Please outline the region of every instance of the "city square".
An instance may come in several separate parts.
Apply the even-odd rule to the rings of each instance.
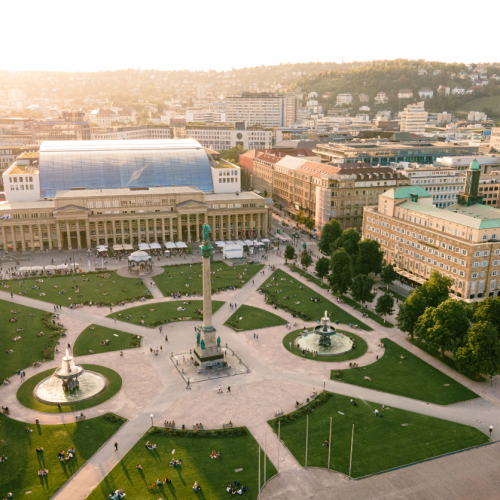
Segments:
[[[154,260],[153,270],[161,267],[162,285],[146,275],[113,284],[125,263],[108,257],[105,270],[93,271],[94,259],[82,273],[43,277],[47,291],[77,288],[87,304],[69,308],[64,295],[41,296],[24,280],[5,280],[1,293],[3,321],[12,325],[1,342],[14,352],[2,355],[8,363],[1,376],[10,380],[0,388],[1,403],[9,413],[0,417],[3,447],[2,496],[33,494],[37,498],[132,498],[180,498],[195,493],[207,499],[238,491],[250,498],[307,498],[337,492],[347,498],[412,498],[416,494],[427,498],[452,489],[460,499],[471,482],[490,475],[499,450],[494,438],[500,421],[496,415],[498,385],[472,381],[410,343],[397,328],[385,328],[344,302],[340,302],[311,275],[285,265],[280,248],[260,253],[259,264],[225,262],[219,251],[210,264],[211,252],[203,239],[188,255]],[[58,406],[39,399],[36,389],[65,363],[106,378],[106,388],[91,398]],[[330,335],[351,340],[347,352],[325,357],[300,347],[317,331],[328,351]],[[57,334],[52,357],[38,366],[46,349],[47,325],[53,325]],[[141,290],[125,300],[111,293],[124,288]],[[461,472],[453,482],[438,479],[451,467]],[[231,272],[220,287],[214,287],[215,276]],[[318,252],[314,240],[304,239],[313,256]],[[34,263],[50,258],[42,253],[29,256]],[[487,498],[495,484],[491,481],[479,498]],[[193,301],[188,291],[177,289],[193,282]],[[202,371],[188,355],[195,352]],[[13,342],[9,338],[17,333],[20,338]],[[282,221],[273,218],[274,228]],[[68,251],[58,258],[69,259]]]

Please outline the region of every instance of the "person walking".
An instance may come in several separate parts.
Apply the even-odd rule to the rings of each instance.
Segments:
[[[231,390],[230,386],[228,386],[227,393],[231,393]]]
[[[167,334],[165,337],[165,341],[168,341],[168,337]]]
[[[118,442],[116,442],[114,443],[115,451],[118,451]]]

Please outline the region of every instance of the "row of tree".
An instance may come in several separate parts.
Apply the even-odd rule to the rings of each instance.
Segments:
[[[416,289],[400,307],[397,317],[397,326],[403,331],[434,349],[439,350],[441,358],[445,356],[445,352],[452,352],[458,371],[479,380],[482,373],[491,376],[500,373],[500,333],[498,327],[500,323],[500,297],[484,299],[481,303],[468,304],[448,297],[452,282],[450,278],[440,275],[437,271],[433,271],[428,279],[420,288]]]

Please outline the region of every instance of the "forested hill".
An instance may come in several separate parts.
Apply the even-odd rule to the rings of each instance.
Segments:
[[[359,105],[369,105],[372,112],[382,109],[388,109],[394,112],[401,110],[410,102],[419,100],[418,91],[425,87],[432,89],[435,97],[426,101],[426,109],[430,111],[443,111],[456,112],[468,103],[479,97],[500,97],[499,81],[490,77],[500,74],[500,64],[490,64],[481,66],[489,80],[488,84],[470,94],[445,97],[444,92],[437,93],[440,85],[452,88],[458,87],[466,90],[476,83],[471,80],[470,75],[478,72],[477,65],[452,64],[418,61],[396,60],[394,61],[375,62],[368,66],[359,67],[346,71],[321,71],[314,77],[301,77],[291,86],[296,90],[301,90],[307,94],[313,90],[319,93],[318,101],[323,105],[325,111],[335,105],[337,93],[352,93],[355,99],[353,112],[357,112]],[[385,104],[374,105],[374,98],[380,91],[385,92],[389,101]],[[403,89],[412,89],[413,99],[398,99],[398,92]],[[367,94],[370,99],[369,103],[359,103],[358,97],[361,92]],[[333,92],[326,100],[322,96],[323,92]],[[419,75],[419,68],[425,69],[427,74]],[[499,111],[492,109],[490,115],[495,115]]]

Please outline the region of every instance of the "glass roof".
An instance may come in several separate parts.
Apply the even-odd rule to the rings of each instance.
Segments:
[[[68,190],[72,188],[101,189],[109,188],[194,186],[205,192],[213,190],[213,185],[209,157],[199,143],[193,140],[144,140],[140,141],[51,141],[43,142],[40,148],[39,166],[41,191],[42,197],[53,197],[58,190]]]

